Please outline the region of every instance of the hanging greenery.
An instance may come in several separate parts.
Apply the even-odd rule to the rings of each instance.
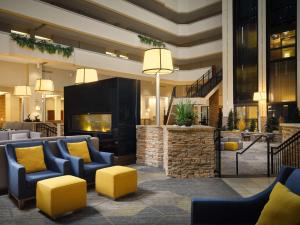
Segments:
[[[153,39],[149,37],[144,36],[139,34],[138,36],[142,44],[143,43],[149,45],[151,45],[155,47],[165,47],[165,43],[164,43],[161,41]]]
[[[52,43],[48,41],[44,40],[37,40],[39,39],[24,36],[13,33],[10,34],[12,40],[14,40],[19,46],[23,48],[26,47],[33,50],[36,49],[43,53],[46,52],[50,54],[59,54],[65,57],[69,58],[72,54],[74,50],[74,48],[72,47],[64,47],[61,45]]]

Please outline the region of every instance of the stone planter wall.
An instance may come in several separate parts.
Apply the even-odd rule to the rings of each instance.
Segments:
[[[282,123],[281,122],[280,127],[282,134],[282,141],[285,141],[286,140],[294,134],[299,131],[300,131],[300,124],[290,123],[292,124],[286,123]]]
[[[146,126],[137,126],[137,130],[136,134],[137,140],[137,151],[136,155],[137,159],[137,164],[141,164],[149,166],[160,167],[164,166],[163,165],[163,127],[157,126],[153,126],[150,125]]]
[[[183,127],[169,126],[164,126],[160,127],[154,126],[137,126],[137,163],[150,166],[163,166],[167,175],[172,177],[181,178],[210,177],[214,177],[215,163],[214,129],[215,128],[204,126]]]

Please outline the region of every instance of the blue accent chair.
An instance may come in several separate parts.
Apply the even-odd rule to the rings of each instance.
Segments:
[[[269,196],[273,188],[277,182],[281,182],[283,184],[296,194],[300,195],[300,169],[297,169],[289,167],[283,167],[279,175],[275,181],[272,185],[262,192],[251,197],[246,198],[224,199],[215,199],[193,198],[192,201],[192,206],[191,225],[220,225],[224,224],[229,225],[255,225],[259,217],[262,210],[269,199]]]
[[[70,173],[70,163],[66,160],[59,158],[55,157],[51,151],[48,142],[36,141],[31,142],[21,143],[15,143],[7,144],[5,148],[7,158],[8,162],[8,191],[9,195],[14,197],[18,202],[18,206],[21,210],[24,206],[24,201],[35,198],[36,183],[41,180],[55,177],[64,175]],[[39,146],[43,144],[44,158],[47,170],[36,172],[30,173],[26,173],[24,166],[18,163],[16,159],[15,148]]]
[[[72,173],[73,175],[84,179],[89,183],[94,183],[95,181],[95,174],[97,170],[103,168],[113,166],[114,162],[114,154],[112,153],[105,152],[101,152],[96,149],[95,148],[90,138],[82,137],[78,138],[69,138],[58,140],[57,144],[61,154],[63,158],[70,161],[71,165]],[[82,158],[73,156],[69,154],[69,152],[67,148],[67,143],[83,142],[81,141],[86,141],[88,146],[89,152],[91,159],[92,163],[84,163]]]

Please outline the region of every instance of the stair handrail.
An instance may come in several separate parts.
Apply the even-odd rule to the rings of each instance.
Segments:
[[[288,161],[295,160],[294,163],[290,163],[294,165],[289,165],[292,166],[300,168],[300,151],[298,146],[300,143],[300,131],[298,131],[282,143],[280,145],[271,147],[270,155],[271,173],[274,175],[278,174],[280,169],[283,164],[282,162],[283,156],[283,152],[286,151],[292,151],[292,154],[286,156],[287,160]],[[295,158],[292,157],[294,156]]]
[[[43,133],[45,131],[47,137],[52,136],[56,136],[57,134],[57,127],[49,126],[48,124],[44,123],[39,123],[37,124],[36,125],[36,131]]]
[[[236,153],[236,174],[238,177],[239,171],[239,163],[238,158],[239,160],[238,156],[243,154],[249,150],[254,144],[264,137],[266,137],[266,135],[262,134],[258,136],[251,144],[241,151],[237,152]]]

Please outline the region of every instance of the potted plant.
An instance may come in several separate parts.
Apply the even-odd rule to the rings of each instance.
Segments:
[[[279,130],[279,122],[277,118],[275,117],[269,117],[267,120],[266,127],[266,131],[270,133],[273,133],[273,131],[278,130]]]
[[[251,119],[250,124],[249,130],[250,132],[254,132],[256,128],[256,120],[255,119]]]
[[[189,101],[183,102],[183,101],[176,105],[175,117],[176,123],[179,126],[183,126],[183,125],[187,126],[191,126],[193,123],[196,117],[196,114],[193,109],[194,105]]]
[[[231,109],[228,115],[227,126],[227,127],[229,131],[232,131],[234,128],[234,121],[233,112]]]

